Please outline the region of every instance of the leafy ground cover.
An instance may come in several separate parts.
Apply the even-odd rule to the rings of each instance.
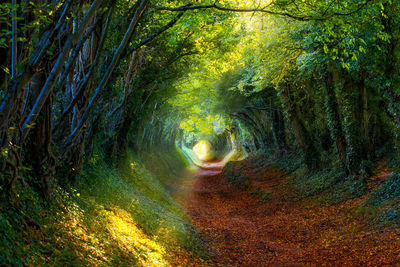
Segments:
[[[390,172],[384,161],[376,165],[374,174],[365,179],[366,188],[364,194],[342,199],[341,201],[332,201],[331,197],[327,194],[329,190],[321,190],[315,194],[301,195],[291,186],[297,178],[289,176],[276,167],[257,168],[257,159],[233,163],[249,178],[251,190],[237,190],[220,172],[221,166],[211,165],[198,171],[194,180],[192,193],[183,204],[192,221],[209,245],[211,264],[218,266],[272,266],[315,265],[364,266],[393,265],[400,263],[400,229],[393,224],[380,225],[371,222],[374,216],[366,206],[367,200],[378,194],[373,192],[382,184],[389,183]],[[270,193],[267,201],[262,201],[254,192],[254,188]]]

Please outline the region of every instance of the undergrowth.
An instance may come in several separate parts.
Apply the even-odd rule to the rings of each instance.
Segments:
[[[184,214],[155,176],[146,169],[139,159],[130,154],[123,162],[118,170],[112,170],[104,162],[100,153],[96,154],[88,163],[76,187],[67,189],[56,186],[53,200],[50,204],[44,201],[29,187],[24,190],[24,194],[18,198],[14,204],[18,206],[18,213],[3,201],[0,205],[0,262],[6,265],[79,266],[98,265],[129,266],[166,266],[175,265],[185,258],[204,256],[203,244],[193,227],[187,220]]]
[[[383,223],[388,222],[394,222],[400,224],[400,172],[396,172],[392,173],[391,177],[384,182],[378,189],[371,193],[371,194],[367,201],[365,202],[364,207],[368,209],[378,209],[381,211],[374,215],[375,219]]]
[[[251,195],[256,198],[260,200],[261,202],[265,202],[267,201],[271,198],[272,192],[269,190],[263,190],[262,188],[255,186],[257,187],[253,187],[253,189],[251,191]]]
[[[160,147],[158,150],[154,150],[150,152],[143,152],[141,159],[147,169],[160,179],[165,182],[169,182],[179,176],[180,172],[185,168],[188,167],[189,163],[182,151],[175,146],[170,147]]]
[[[283,173],[288,175],[288,186],[290,190],[286,190],[292,195],[283,197],[300,198],[314,196],[321,194],[324,202],[339,203],[354,198],[358,197],[366,193],[367,185],[365,180],[372,172],[371,163],[368,161],[363,161],[360,167],[360,171],[359,175],[351,176],[347,176],[340,170],[337,156],[329,153],[321,153],[321,168],[314,170],[309,170],[304,164],[302,153],[295,150],[290,152],[286,151],[277,151],[273,149],[265,151],[259,151],[250,156],[248,160],[252,161],[252,166],[254,166],[253,173],[260,173],[264,168],[272,167],[280,169]]]
[[[222,171],[222,174],[233,187],[240,190],[244,190],[248,189],[250,185],[250,181],[248,177],[240,171],[240,166],[235,166],[235,161],[229,161],[224,167]]]
[[[300,198],[316,196],[315,199],[325,203],[335,204],[344,202],[347,200],[360,197],[368,193],[367,179],[374,174],[373,165],[371,161],[365,160],[361,162],[359,171],[357,175],[351,175],[347,176],[340,170],[337,156],[328,153],[322,154],[321,165],[327,167],[311,171],[306,168],[303,163],[301,153],[294,152],[290,153],[282,153],[272,150],[266,151],[259,151],[249,156],[248,160],[252,162],[251,165],[254,173],[259,173],[264,169],[270,167],[278,168],[284,173],[288,175],[288,194],[295,194],[295,196],[291,195],[288,197],[295,198]],[[400,172],[395,172],[374,191],[370,195],[364,203],[356,208],[355,213],[361,215],[366,216],[376,223],[386,223],[391,222],[400,223]],[[389,158],[389,167],[398,169],[398,155],[394,155]],[[261,194],[253,190],[252,194]],[[377,151],[378,156],[383,153]]]

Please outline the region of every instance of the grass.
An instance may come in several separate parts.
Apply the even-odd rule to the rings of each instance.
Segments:
[[[21,209],[40,226],[30,225],[24,216],[9,209],[6,203],[0,204],[0,262],[7,265],[41,265],[61,266],[66,265],[85,266],[89,265],[100,266],[171,266],[190,258],[197,258],[205,254],[202,241],[179,207],[174,201],[156,176],[147,170],[137,157],[131,154],[125,159],[118,170],[111,169],[103,162],[101,153],[97,153],[87,164],[76,188],[64,189],[57,186],[54,200],[50,205],[42,201],[32,189],[28,188],[18,202],[25,206]]]
[[[182,151],[175,146],[171,147],[161,147],[157,150],[152,151],[143,153],[141,160],[144,163],[145,167],[159,179],[164,182],[169,182],[177,177],[183,169],[189,166],[190,164],[185,156]]]

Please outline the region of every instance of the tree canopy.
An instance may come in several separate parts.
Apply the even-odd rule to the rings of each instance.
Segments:
[[[341,1],[329,0],[197,1],[193,2],[148,0],[136,1],[103,0],[85,1],[14,1],[0,4],[1,21],[0,52],[3,59],[0,74],[0,118],[1,178],[4,193],[13,195],[16,183],[32,184],[48,199],[52,193],[52,185],[60,179],[73,183],[79,175],[82,164],[91,157],[94,146],[100,146],[114,165],[130,146],[138,153],[159,146],[174,146],[181,141],[188,144],[205,137],[213,139],[217,135],[230,136],[238,148],[247,152],[270,149],[301,151],[306,166],[311,170],[327,167],[338,168],[347,175],[360,173],[364,163],[381,156],[377,151],[384,146],[397,147],[397,135],[400,122],[399,97],[399,3],[389,0],[353,0]],[[334,159],[327,163],[326,153]]]

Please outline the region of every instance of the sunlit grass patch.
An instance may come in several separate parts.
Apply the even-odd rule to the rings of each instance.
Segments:
[[[49,238],[42,241],[49,257],[41,259],[47,264],[56,265],[63,265],[71,263],[78,266],[91,265],[117,265],[121,264],[139,266],[163,266],[169,264],[164,258],[166,251],[162,243],[157,241],[155,236],[149,236],[143,233],[143,232],[128,212],[122,209],[111,207],[104,207],[92,200],[80,199],[85,202],[86,210],[78,206],[74,201],[67,201],[64,211],[60,212],[53,220],[48,221],[46,232]]]
[[[50,203],[43,202],[32,190],[24,193],[27,215],[38,222],[40,229],[34,225],[27,225],[22,216],[6,210],[0,204],[0,233],[7,233],[7,238],[0,239],[0,262],[10,265],[33,266],[174,266],[181,261],[202,261],[199,257],[204,251],[201,239],[180,208],[173,200],[158,178],[148,171],[138,159],[130,155],[127,159],[123,160],[121,168],[117,170],[111,168],[101,160],[101,154],[96,161],[89,162],[76,187],[68,189],[57,187],[54,200]]]
[[[100,162],[95,166],[88,168],[85,175],[85,180],[81,188],[82,195],[85,196],[97,205],[102,204],[106,210],[108,224],[111,219],[115,225],[118,222],[125,226],[133,223],[148,239],[158,243],[167,250],[174,249],[180,247],[195,254],[201,254],[203,250],[201,241],[198,235],[179,206],[173,200],[169,193],[159,179],[149,172],[139,160],[130,154],[126,159],[121,161],[121,167],[117,170],[113,170],[108,168]],[[116,217],[110,217],[109,211],[116,213]]]
[[[47,235],[47,239],[43,240],[44,247],[48,256],[46,260],[46,264],[57,265],[61,265],[69,263],[73,263],[77,265],[91,264],[96,265],[106,262],[111,262],[107,256],[107,250],[111,249],[107,245],[108,234],[102,224],[101,220],[94,221],[95,214],[89,214],[75,203],[71,198],[68,201],[63,203],[65,205],[65,209],[49,219],[45,225]]]
[[[102,215],[106,218],[108,223],[106,227],[109,231],[112,237],[118,244],[122,248],[134,256],[138,257],[138,264],[145,266],[160,266],[167,265],[167,262],[164,257],[166,250],[161,244],[156,241],[156,237],[152,238],[144,234],[142,230],[140,229],[132,218],[131,215],[122,209],[115,208],[109,211],[107,210],[102,210]]]

